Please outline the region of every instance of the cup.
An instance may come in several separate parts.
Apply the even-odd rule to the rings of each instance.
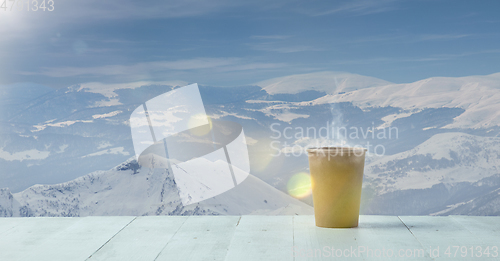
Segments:
[[[366,149],[353,147],[322,147],[307,149],[309,161],[312,190],[315,218],[316,226],[328,228],[350,228],[358,226],[359,213],[365,156]]]

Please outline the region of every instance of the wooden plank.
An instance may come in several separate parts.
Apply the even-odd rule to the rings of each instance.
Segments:
[[[0,260],[7,260],[11,261],[20,260],[24,261],[26,253],[36,253],[37,246],[45,239],[61,232],[61,230],[66,228],[82,220],[79,218],[60,218],[38,217],[36,218],[23,218],[23,221],[7,231],[0,236]],[[50,248],[54,249],[56,247],[52,246]]]
[[[471,247],[480,246],[484,245],[482,239],[477,237],[454,219],[450,217],[432,216],[400,216],[401,219],[414,235],[422,244],[426,250],[433,258],[441,260],[476,260],[477,257],[470,256],[471,252],[466,250]],[[496,260],[491,258],[483,257],[479,260]],[[462,246],[466,251],[464,256],[462,256],[461,250]]]
[[[73,260],[85,260],[95,252],[123,228],[132,221],[136,217],[119,216],[115,217],[92,217],[78,218],[78,222],[74,223],[69,226],[60,226],[57,232],[40,239],[33,247],[31,251],[25,252],[21,260],[53,261],[62,260],[60,261]],[[58,221],[61,218],[53,218]]]
[[[0,218],[0,236],[4,233],[13,228],[22,222],[23,222],[28,219],[27,218],[13,217],[10,217],[6,218]]]
[[[295,260],[350,260],[354,259],[373,260],[401,260],[405,258],[406,252],[409,248],[412,252],[416,249],[423,249],[422,245],[414,238],[402,222],[395,216],[371,216],[361,215],[358,228],[340,228],[342,229],[316,227],[314,221],[314,216],[294,216],[294,252]],[[413,260],[432,260],[429,256],[425,254],[425,251],[421,251],[423,255],[410,258]]]
[[[331,254],[332,248],[334,252],[337,249],[349,249],[352,247],[357,249],[358,245],[356,239],[358,229],[338,229],[320,228],[315,226],[314,216],[296,216],[293,218],[294,232],[294,246],[292,254],[294,256],[294,260],[330,260],[334,257],[337,259],[342,260],[345,259]],[[357,251],[354,256],[358,256]]]
[[[403,223],[398,216],[361,215],[359,223],[359,231],[357,239],[359,246],[366,246],[366,254],[363,254],[366,260],[403,260],[407,259],[416,260],[432,260],[428,253],[425,252],[424,247],[411,233]],[[382,250],[382,257],[378,257],[378,251],[376,249]],[[368,250],[368,247],[375,250],[371,254]]]
[[[476,249],[484,251],[485,247],[489,246],[490,248],[497,249],[500,253],[500,217],[494,216],[449,216],[453,219],[458,222],[473,234],[474,234],[476,238],[480,238],[483,244],[481,247]],[[500,255],[496,257],[500,259]],[[493,248],[494,245],[497,248]]]
[[[237,227],[233,237],[225,260],[272,260],[276,261],[281,260],[293,260],[292,252],[293,242],[293,216],[243,216],[240,221]]]
[[[500,217],[479,217],[461,216],[443,217],[421,216],[416,217],[406,216],[360,216],[359,228],[349,229],[330,229],[314,227],[314,216],[245,216],[241,217],[235,216],[192,216],[188,217],[131,217],[43,218],[10,218],[0,219],[0,260],[87,260],[188,260],[323,260],[339,259],[380,260],[396,259],[427,260],[430,255],[437,260],[498,260],[499,256],[493,256],[495,252],[492,246],[500,247]],[[416,250],[423,249],[426,256],[418,258],[402,257],[395,253],[401,249],[410,251],[414,254]],[[489,245],[489,257],[484,255],[479,257],[476,251],[479,245],[483,250]],[[462,258],[460,248],[454,257],[454,246],[467,248],[468,254]],[[377,258],[377,249],[384,251],[387,255]],[[309,252],[314,255],[317,248],[322,254],[308,257]],[[352,256],[351,247],[355,248],[357,256]],[[336,249],[341,249],[343,253],[339,258]],[[359,253],[360,247],[364,247],[364,253]],[[470,256],[470,247],[473,247],[473,256]],[[446,251],[449,246],[451,252],[446,256]],[[394,255],[389,257],[389,248]],[[325,246],[330,255],[325,254]]]
[[[170,240],[155,260],[188,260],[192,261],[201,260],[224,260],[231,239],[240,218],[239,216],[190,216],[184,223],[177,232]]]
[[[470,231],[473,232],[497,232],[496,235],[500,235],[500,216],[448,216],[458,222]]]
[[[186,220],[187,216],[173,216],[169,217],[161,216],[149,216],[147,217],[138,217],[124,229],[116,235],[98,251],[94,254],[88,260],[92,261],[97,260],[107,260],[111,261],[116,260],[122,261],[129,260],[154,260],[172,237]]]

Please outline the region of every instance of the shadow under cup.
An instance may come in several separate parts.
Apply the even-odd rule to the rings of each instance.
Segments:
[[[320,148],[312,148],[307,150],[308,154],[315,216],[316,226],[330,228],[349,228],[358,226],[359,213],[365,156],[366,149],[349,147],[322,147]]]

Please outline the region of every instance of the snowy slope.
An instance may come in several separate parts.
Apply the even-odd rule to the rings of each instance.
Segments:
[[[131,159],[111,170],[95,172],[65,183],[53,185],[35,185],[21,192],[13,194],[13,201],[8,190],[0,190],[0,214],[4,216],[78,216],[101,215],[234,215],[249,214],[253,212],[261,214],[313,214],[311,207],[279,191],[257,178],[251,175],[237,187],[213,198],[194,204],[186,206],[182,205],[174,179],[165,169],[158,169],[140,168],[135,161]]]
[[[500,137],[482,137],[456,132],[458,133],[443,133],[435,135],[428,140],[413,149],[393,155],[383,157],[367,165],[365,171],[364,191],[366,200],[363,213],[367,214],[418,215],[443,215],[456,214],[479,215],[498,215],[500,208],[499,202],[500,178]]]
[[[438,77],[426,79],[412,83],[404,84],[392,84],[352,91],[342,94],[336,94],[330,99],[339,102],[351,102],[363,108],[370,107],[385,107],[389,106],[401,108],[407,110],[411,110],[427,108],[439,108],[443,107],[452,108],[460,108],[465,109],[465,112],[456,118],[453,123],[446,126],[446,128],[486,128],[500,125],[500,73],[483,76],[472,76],[455,78],[447,77]]]
[[[497,188],[492,189],[476,197],[470,199],[468,198],[458,203],[447,205],[445,209],[429,214],[434,215],[491,215],[496,216],[500,215],[500,184],[496,184]],[[480,189],[479,187],[483,186],[480,181],[473,184],[476,189]]]
[[[0,117],[0,132],[0,188],[8,187],[14,192],[18,192],[36,184],[54,184],[69,181],[94,171],[109,169],[123,162],[134,154],[128,121],[131,113],[137,106],[147,100],[172,89],[172,86],[163,86],[151,85],[140,87],[139,83],[116,85],[110,85],[90,83],[54,90],[33,99],[24,93],[40,93],[39,86],[35,85],[17,89],[11,87],[0,100],[0,109],[6,100],[16,98],[16,106],[7,105]]]
[[[473,182],[500,173],[500,137],[481,137],[457,132],[455,133],[443,133],[435,135],[413,149],[393,155],[387,156],[373,162],[366,167],[365,174],[367,178],[379,182],[380,194],[398,190],[419,189],[430,188],[436,184],[445,183]]]
[[[294,75],[267,80],[256,84],[271,94],[280,93],[296,93],[307,90],[323,91],[328,94],[311,102],[302,102],[302,106],[324,104],[335,102],[351,102],[362,108],[379,107],[395,107],[403,109],[403,113],[418,111],[425,108],[463,108],[465,112],[455,118],[454,122],[444,128],[486,128],[494,126],[500,126],[500,73],[482,76],[454,77],[435,77],[404,84],[394,84],[378,79],[354,74],[327,72]]]
[[[279,123],[274,129],[283,132],[287,127],[292,138],[278,138],[282,150],[293,146],[308,138],[295,137],[296,128],[312,127],[319,129],[325,126],[327,121],[335,121],[341,125],[366,130],[398,127],[398,139],[375,139],[370,136],[366,139],[350,140],[348,144],[384,145],[387,157],[367,162],[367,178],[377,190],[372,202],[385,203],[371,208],[370,213],[419,214],[436,213],[460,203],[466,204],[469,200],[484,196],[481,204],[488,205],[488,194],[496,188],[481,181],[495,176],[498,167],[496,137],[500,136],[499,102],[500,74],[454,78],[437,77],[406,84],[395,84],[374,78],[354,74],[331,72],[321,72],[281,77],[261,82],[254,86],[222,88],[199,85],[206,112],[213,118],[237,122],[244,127],[247,138],[252,174],[281,191],[286,191],[287,181],[296,173],[307,171],[307,157],[273,157],[274,150],[270,149],[275,132],[271,131],[271,124]],[[170,86],[149,82],[139,82],[124,84],[86,83],[50,92],[36,90],[37,85],[21,91],[12,87],[8,93],[17,106],[6,106],[0,129],[0,188],[7,187],[13,192],[23,191],[10,198],[11,193],[3,189],[0,206],[14,205],[18,198],[24,212],[36,210],[31,200],[30,208],[17,196],[36,188],[35,196],[53,190],[54,186],[28,188],[34,184],[55,184],[63,182],[68,186],[78,177],[97,170],[109,169],[134,155],[128,122],[131,111],[144,102],[174,88],[175,82]],[[38,205],[40,210],[45,208],[58,215],[73,213],[85,215],[105,212],[79,196],[66,193],[67,199],[59,203],[79,208],[60,208],[56,211],[44,205]],[[157,208],[135,204],[136,212],[156,214]],[[250,205],[239,210],[240,205],[231,205],[233,213],[244,211],[260,213]],[[90,184],[101,197],[107,188]],[[141,168],[140,174],[166,178],[166,173],[144,173]],[[476,191],[472,195],[462,198],[450,195],[464,194],[466,190]],[[136,196],[149,202],[149,197],[160,198],[137,192]],[[283,204],[272,213],[294,209]],[[471,208],[455,207],[461,211],[477,212]],[[156,191],[155,186],[141,183],[143,187]],[[22,96],[28,90],[36,95],[32,97]],[[126,213],[133,213],[133,209],[121,209]],[[87,198],[93,197],[88,191],[83,194]],[[111,187],[127,187],[121,183]],[[124,197],[118,193],[114,201]],[[415,203],[405,207],[410,200]],[[113,175],[109,170],[105,176]],[[220,210],[210,208],[214,213]]]

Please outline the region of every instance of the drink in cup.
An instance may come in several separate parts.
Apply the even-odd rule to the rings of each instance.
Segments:
[[[349,228],[358,226],[360,203],[363,175],[365,156],[366,149],[353,147],[323,147],[319,148],[312,148],[307,150],[308,154],[313,198],[316,226],[330,228]]]

